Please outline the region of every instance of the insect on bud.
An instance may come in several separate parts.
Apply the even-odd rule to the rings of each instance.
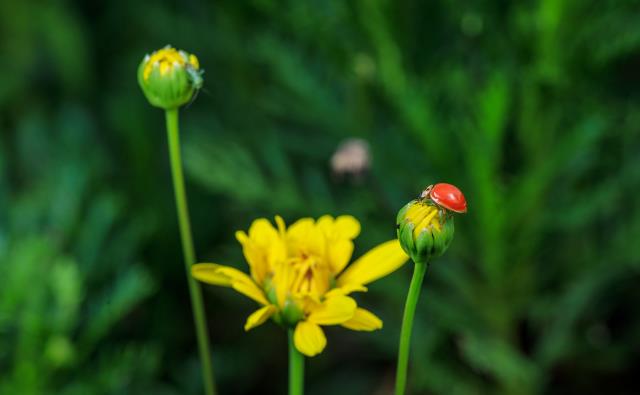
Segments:
[[[455,187],[449,184],[437,184],[428,187],[422,192],[419,198],[411,201],[400,210],[397,216],[397,235],[403,250],[417,263],[427,263],[433,258],[441,256],[448,248],[454,236],[454,225],[453,212],[466,212],[466,202],[461,192]]]
[[[203,85],[202,72],[197,57],[192,54],[167,46],[144,57],[138,68],[138,81],[141,88],[146,97],[152,105],[166,110],[175,109],[189,102]]]

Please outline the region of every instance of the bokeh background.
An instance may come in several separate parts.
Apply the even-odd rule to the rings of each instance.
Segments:
[[[456,220],[456,237],[449,252],[430,267],[416,319],[410,379],[413,394],[638,394],[640,369],[640,6],[637,1],[592,0],[492,1],[445,0],[275,1],[21,1],[1,0],[0,9],[0,389],[2,395],[202,394],[200,373],[174,209],[162,112],[148,105],[136,84],[136,67],[145,54],[168,43],[196,54],[206,72],[203,92],[181,115],[188,188],[199,259],[246,267],[233,231],[247,229],[254,217],[282,215],[289,223],[302,216],[353,214],[364,224],[355,255],[394,236],[395,212],[429,183],[446,180],[460,186],[469,201],[469,214]],[[327,350],[307,363],[307,394],[389,394],[392,387],[401,312],[411,272],[409,264],[358,296],[360,303],[378,313],[385,323],[384,330],[369,334],[331,328]],[[286,335],[272,323],[245,334],[242,326],[254,303],[228,289],[204,288],[220,394],[283,394],[286,390]],[[370,167],[353,172],[332,169],[331,158],[347,138],[360,138],[369,145]]]

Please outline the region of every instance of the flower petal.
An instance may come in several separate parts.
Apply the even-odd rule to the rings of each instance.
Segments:
[[[200,281],[210,284],[221,286],[231,287],[231,278],[223,274],[217,271],[224,266],[220,265],[211,263],[196,263],[191,268],[191,273],[194,278]]]
[[[249,238],[253,240],[260,245],[266,245],[271,242],[272,238],[278,234],[277,230],[273,226],[266,218],[260,218],[253,221],[249,229]]]
[[[328,215],[322,215],[316,222],[317,226],[328,236],[333,234],[334,224],[334,219],[332,216]]]
[[[340,239],[333,242],[328,243],[328,249],[329,261],[331,266],[331,270],[334,275],[339,274],[347,265],[353,253],[354,245],[352,241],[347,239]]]
[[[236,239],[240,242],[243,247],[243,252],[250,267],[252,276],[258,284],[262,285],[266,277],[273,268],[274,264],[286,258],[286,246],[280,232],[266,219],[261,218],[252,222],[249,230],[248,235],[242,231],[236,232]]]
[[[248,317],[244,327],[245,331],[248,331],[262,324],[269,318],[277,311],[276,307],[272,305],[262,307],[253,313]]]
[[[280,232],[266,219],[255,220],[249,231],[249,235],[252,240],[266,252],[265,257],[269,266],[272,267],[273,264],[286,258],[286,246]]]
[[[199,263],[192,266],[192,276],[198,280],[215,285],[231,287],[238,292],[243,294],[261,304],[266,305],[270,304],[266,298],[264,292],[253,280],[253,279],[244,273],[232,267],[209,263]]]
[[[253,279],[244,273],[232,267],[221,266],[215,273],[226,276],[231,280],[230,286],[235,290],[263,305],[270,305],[262,289],[255,283]]]
[[[335,222],[335,226],[339,235],[339,237],[343,238],[354,239],[360,234],[361,227],[359,222],[352,216],[347,215],[343,215],[336,218]]]
[[[376,316],[372,313],[367,310],[361,308],[357,308],[352,318],[349,320],[341,324],[342,326],[352,330],[359,331],[371,331],[381,329],[383,325],[382,321]]]
[[[339,287],[334,288],[329,291],[325,294],[325,298],[330,298],[338,295],[342,295],[346,296],[354,292],[367,292],[368,289],[364,286],[357,284],[347,284],[347,285]]]
[[[277,225],[278,231],[283,239],[286,234],[286,225],[284,220],[281,216],[277,215],[275,217],[275,221]]]
[[[346,239],[351,240],[356,238],[359,234],[361,229],[360,224],[353,216],[346,215],[340,216],[335,219],[327,214],[318,219],[317,224],[319,228],[323,231],[328,238],[333,240],[340,239]]]
[[[326,299],[319,305],[312,310],[308,316],[307,320],[310,322],[321,325],[336,325],[347,321],[352,318],[357,307],[355,300],[349,297],[341,295],[337,295]]]
[[[243,272],[233,267],[227,266],[218,265],[218,269],[214,272],[219,275],[225,276],[230,279],[231,283],[232,282],[254,283],[253,279]]]
[[[290,293],[291,285],[295,279],[295,275],[293,267],[286,262],[281,262],[276,265],[276,269],[273,276],[271,281],[271,285],[275,288],[277,304],[282,308],[284,308],[286,300]]]
[[[241,231],[236,231],[236,239],[239,241],[243,248],[243,253],[250,268],[252,277],[259,283],[262,284],[269,270],[268,263],[264,257],[264,252],[249,238],[245,232]]]
[[[312,218],[302,218],[295,222],[288,228],[286,236],[288,241],[289,253],[294,255],[303,254],[311,254],[321,256],[325,253],[326,243],[326,239],[324,234],[321,229],[317,226]]]
[[[253,281],[249,283],[239,282],[233,282],[232,285],[233,289],[242,294],[263,305],[267,305],[270,303],[265,296],[264,291],[260,289]]]
[[[401,267],[409,258],[406,253],[402,250],[398,240],[395,239],[381,244],[375,247],[361,257],[348,267],[338,279],[338,285],[341,286],[348,284],[356,284],[365,285],[387,275]]]
[[[320,326],[307,321],[300,321],[297,325],[294,334],[294,346],[303,354],[310,357],[317,355],[326,347],[326,338]]]

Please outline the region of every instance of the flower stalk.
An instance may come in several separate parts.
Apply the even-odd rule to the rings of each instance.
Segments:
[[[192,235],[182,165],[179,130],[178,109],[166,109],[166,123],[172,175],[180,234],[184,257],[184,261],[192,307],[203,377],[205,391],[206,395],[216,395],[208,333],[200,284],[191,276],[191,267],[196,262],[194,245]]]
[[[404,395],[406,387],[407,374],[413,323],[415,312],[423,281],[428,265],[426,262],[415,262],[414,271],[410,285],[405,305],[402,323],[398,355],[395,391],[395,395]]]
[[[289,395],[302,395],[304,392],[304,357],[296,348],[294,341],[294,333],[293,329],[289,329],[288,332],[289,354]]]

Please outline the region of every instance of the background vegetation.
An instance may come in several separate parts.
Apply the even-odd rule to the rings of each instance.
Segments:
[[[188,185],[199,258],[245,267],[233,231],[247,228],[254,217],[282,214],[289,223],[301,216],[352,213],[364,223],[356,254],[394,236],[395,211],[431,182],[445,180],[459,185],[469,200],[469,214],[457,220],[456,239],[450,251],[430,268],[417,317],[410,384],[415,394],[637,394],[640,359],[640,247],[640,3],[614,0],[452,1],[176,1],[43,2],[1,0],[0,5],[0,377],[0,394],[201,394],[201,380],[173,205],[162,112],[148,106],[135,81],[136,68],[143,55],[168,43],[197,54],[205,70],[205,91],[181,114]],[[408,266],[376,284],[359,300],[384,318],[384,330],[370,335],[330,329],[328,350],[308,362],[308,394],[388,394],[392,385],[401,309],[412,269]],[[228,289],[204,288],[220,394],[282,394],[286,386],[286,338],[273,323],[245,334],[241,327],[254,306]],[[347,137],[360,137],[370,144],[372,160],[370,173],[361,179],[333,176],[328,161],[340,142]]]

